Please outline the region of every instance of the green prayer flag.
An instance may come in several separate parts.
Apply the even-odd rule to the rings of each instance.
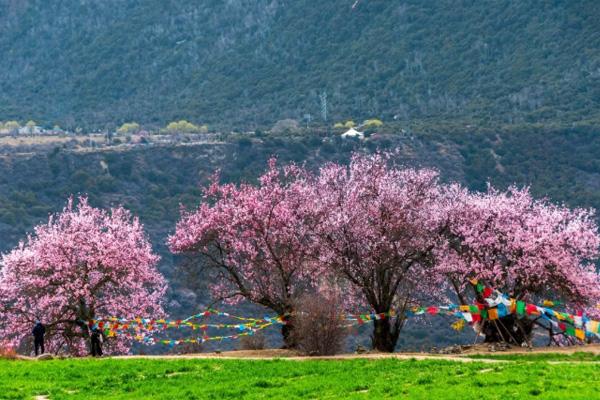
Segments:
[[[516,307],[518,315],[519,314],[524,314],[525,312],[525,306],[526,306],[524,302],[522,301],[517,301]]]

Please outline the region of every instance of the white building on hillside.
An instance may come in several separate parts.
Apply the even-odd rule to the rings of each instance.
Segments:
[[[364,139],[364,133],[358,131],[353,128],[351,128],[340,136],[343,138],[351,137],[355,138]]]
[[[36,125],[34,126],[28,126],[20,127],[18,130],[18,134],[23,135],[40,135],[44,133],[44,129],[41,127]]]

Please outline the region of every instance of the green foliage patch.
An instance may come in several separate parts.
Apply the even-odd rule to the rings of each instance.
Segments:
[[[541,361],[580,362],[578,361],[600,362],[600,355],[589,352],[576,352],[574,353],[547,353],[515,354],[506,354],[480,355],[482,354],[468,356],[469,358],[478,359],[492,359],[497,360],[520,361],[538,362]]]
[[[485,363],[479,362],[465,363],[431,360],[424,361],[387,359],[381,360],[315,360],[305,361],[273,360],[230,360],[100,359],[76,359],[39,362],[21,361],[0,361],[0,396],[4,399],[27,399],[45,394],[49,399],[224,399],[228,398],[249,399],[269,398],[275,399],[400,398],[423,399],[516,399],[529,398],[552,399],[590,399],[600,397],[600,366],[596,364],[550,364],[544,361],[525,362]]]

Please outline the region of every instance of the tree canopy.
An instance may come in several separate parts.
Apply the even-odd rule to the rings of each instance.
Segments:
[[[92,207],[84,196],[76,201],[71,197],[61,213],[51,216],[47,224],[38,225],[32,234],[15,249],[2,257],[0,276],[0,330],[3,336],[19,346],[29,335],[36,320],[42,321],[47,327],[47,341],[52,352],[60,350],[75,354],[85,353],[85,340],[89,335],[87,322],[95,318],[118,316],[132,319],[141,316],[163,314],[162,302],[166,289],[166,282],[156,267],[158,258],[153,252],[140,222],[121,206],[107,211]],[[131,342],[128,338],[120,336],[108,342],[114,352],[126,352]]]

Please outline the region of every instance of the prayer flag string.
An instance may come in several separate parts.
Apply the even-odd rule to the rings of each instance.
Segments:
[[[124,335],[132,339],[148,344],[163,344],[172,346],[184,343],[203,343],[209,341],[218,341],[235,340],[241,337],[253,335],[257,332],[272,326],[286,324],[288,316],[253,318],[239,316],[213,309],[209,309],[182,319],[135,318],[131,319],[113,317],[94,319],[86,322],[91,329],[99,329],[109,337]],[[458,318],[462,323],[455,322],[452,328],[461,329],[465,323],[473,324],[486,320],[493,321],[513,314],[519,318],[536,317],[543,319],[564,334],[582,340],[588,337],[600,337],[600,322],[591,319],[582,312],[572,314],[555,310],[560,303],[556,301],[544,300],[541,306],[514,299],[494,289],[487,287],[477,280],[471,280],[478,294],[484,299],[484,303],[465,305],[450,304],[443,306],[414,306],[403,312],[403,319],[421,315],[446,315]],[[399,316],[394,310],[383,313],[349,314],[341,316],[347,327],[365,324],[374,321]],[[198,330],[203,334],[191,338],[177,339],[155,339],[154,334],[162,330],[188,328],[193,331]],[[194,321],[212,316],[223,317],[239,321],[239,323],[199,323]],[[234,334],[211,336],[207,334],[209,329],[228,329],[238,331]]]

